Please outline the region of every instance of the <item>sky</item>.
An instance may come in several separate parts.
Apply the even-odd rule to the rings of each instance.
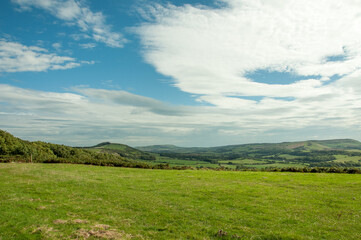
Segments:
[[[0,5],[0,128],[26,140],[43,141],[74,146],[88,146],[107,141],[135,146],[170,144],[181,146],[211,146],[263,142],[275,142],[346,138],[361,140],[361,1],[357,0],[181,0],[174,1],[152,0],[1,0]]]

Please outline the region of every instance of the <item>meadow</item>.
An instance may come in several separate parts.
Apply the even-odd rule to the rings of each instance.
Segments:
[[[361,174],[258,172],[211,171],[203,170],[168,170],[120,168],[69,164],[1,163],[0,168],[0,240],[15,239],[346,239],[361,239]]]

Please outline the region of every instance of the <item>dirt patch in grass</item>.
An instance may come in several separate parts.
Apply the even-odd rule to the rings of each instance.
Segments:
[[[90,221],[81,219],[65,220],[61,219],[57,219],[52,222],[55,224],[85,224],[90,223],[88,222]],[[105,226],[107,226],[106,224]]]
[[[100,229],[104,229],[105,230],[110,228],[110,226],[105,224],[97,224],[93,227]]]
[[[41,227],[35,228],[32,233],[39,233],[37,232],[48,233],[54,231],[54,229],[52,227],[42,226]]]
[[[128,239],[132,239],[134,237],[130,234],[127,234],[123,231],[119,231],[112,229],[108,229],[111,227],[110,226],[102,224],[98,224],[94,226],[93,227],[93,228],[89,230],[87,229],[79,229],[76,233],[77,238],[83,239],[87,239],[91,237],[94,238],[113,239],[120,239],[124,240]]]
[[[68,221],[67,220],[57,219],[52,222],[55,224],[66,224]]]
[[[86,220],[79,219],[75,219],[71,221],[73,222],[71,223],[80,224],[85,224],[89,222]]]
[[[111,226],[104,224],[96,224],[92,226],[91,225],[90,229],[82,228],[78,229],[70,239],[86,239],[90,238],[92,239],[96,238],[105,239],[120,239],[125,240],[134,238],[131,234],[127,234],[123,231],[119,231],[115,229],[111,229]],[[85,224],[90,223],[88,222],[90,221],[81,219],[65,220],[61,219],[57,219],[52,222],[57,225],[66,224]],[[44,236],[49,236],[50,232],[57,231],[52,228],[49,228],[41,227],[34,230],[33,233],[40,233]]]
[[[50,239],[55,239],[55,237],[57,230],[54,229],[54,228],[47,226],[42,226],[35,228],[32,232],[32,234],[40,234],[42,237],[43,240],[45,238]]]

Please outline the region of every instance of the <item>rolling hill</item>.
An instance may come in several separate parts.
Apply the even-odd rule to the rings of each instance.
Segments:
[[[73,163],[99,165],[150,168],[166,168],[173,167],[179,169],[193,167],[200,168],[253,169],[321,167],[340,167],[361,168],[361,143],[352,139],[318,140],[295,142],[250,144],[234,145],[214,147],[195,147],[187,148],[170,145],[158,145],[134,148],[123,144],[104,142],[91,147],[80,148],[48,143],[39,141],[31,142],[19,139],[4,131],[0,130],[0,162],[10,162],[14,161],[27,162],[62,163]]]
[[[35,142],[26,141],[15,137],[6,131],[0,130],[0,162],[27,162],[50,163],[74,163],[83,164],[130,167],[150,167],[144,163],[140,163],[126,157],[116,154],[112,154],[105,152],[98,152],[85,149],[66,146],[65,145],[53,144],[39,141]]]
[[[212,147],[180,147],[172,145],[156,145],[136,147],[139,150],[147,152],[162,153],[229,153],[237,153],[247,151],[274,150],[274,149],[283,150],[301,150],[305,151],[320,150],[361,150],[361,142],[351,139],[335,139],[333,140],[312,140],[296,142],[270,143],[260,143],[248,144],[232,145]]]
[[[281,167],[361,167],[361,142],[350,139],[335,139],[333,140],[314,140],[294,142],[272,143],[262,143],[233,145],[214,147],[179,147],[172,145],[159,145],[140,147],[136,148],[142,151],[159,154],[163,163],[168,162],[174,164],[183,164],[178,160],[184,160],[189,165],[200,167],[205,166],[210,167],[221,166],[229,168],[258,168]]]
[[[85,149],[91,150],[93,151],[106,153],[115,154],[119,155],[119,156],[131,159],[151,160],[155,160],[155,156],[152,154],[136,149],[124,144],[105,142],[93,146],[84,148]]]

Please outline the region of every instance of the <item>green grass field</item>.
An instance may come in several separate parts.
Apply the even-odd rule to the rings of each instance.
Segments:
[[[361,161],[361,157],[359,156],[351,156],[339,155],[335,155],[336,159],[335,162],[343,162],[348,161],[355,162],[359,162],[360,159]]]
[[[361,175],[341,174],[330,174],[254,172],[237,172],[194,170],[179,171],[173,170],[154,170],[58,164],[10,164],[0,164],[0,239],[172,239],[338,239],[361,239]],[[228,234],[224,236],[216,236],[220,229]]]

